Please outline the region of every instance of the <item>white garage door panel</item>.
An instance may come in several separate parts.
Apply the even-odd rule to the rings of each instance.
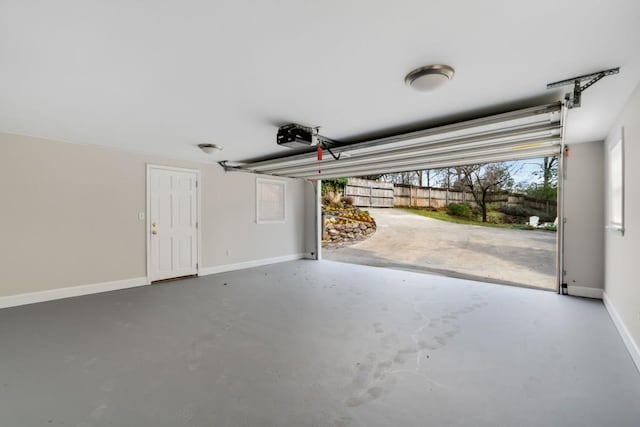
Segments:
[[[516,151],[502,152],[488,152],[481,150],[464,154],[464,157],[457,156],[441,156],[426,160],[406,160],[399,163],[368,165],[361,167],[353,167],[342,169],[336,169],[324,170],[321,175],[323,179],[339,178],[347,176],[355,177],[357,176],[401,172],[416,170],[434,169],[466,165],[467,164],[477,164],[493,162],[509,161],[559,155],[559,147],[553,147],[552,149],[544,148],[537,150]],[[318,179],[318,170],[296,175],[297,178]]]
[[[441,127],[350,145],[332,148],[336,155],[341,154],[338,161],[327,154],[322,162],[317,160],[315,152],[288,156],[264,161],[238,165],[238,169],[279,176],[318,179],[387,173],[497,161],[505,161],[560,154],[562,140],[561,103],[554,103]]]
[[[456,156],[465,155],[471,152],[491,148],[498,152],[508,152],[554,146],[558,137],[553,134],[558,131],[556,126],[550,124],[543,127],[538,127],[534,130],[526,130],[499,132],[490,136],[461,138],[438,142],[424,143],[417,147],[405,147],[393,148],[385,147],[385,151],[378,153],[368,153],[361,155],[355,155],[358,153],[346,152],[349,157],[342,158],[338,161],[330,161],[322,162],[322,168],[327,170],[352,166],[394,161],[425,159],[429,161],[432,157],[444,154]],[[281,173],[296,173],[303,170],[308,170],[310,166],[317,170],[317,164],[309,163],[277,166],[275,169]],[[269,167],[259,167],[255,169],[262,172],[269,171]]]

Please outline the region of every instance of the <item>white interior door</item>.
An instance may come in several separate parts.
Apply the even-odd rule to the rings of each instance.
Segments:
[[[197,172],[150,166],[148,170],[149,190],[149,208],[148,215],[149,251],[148,256],[149,280],[154,281],[197,274],[198,246],[198,228]]]

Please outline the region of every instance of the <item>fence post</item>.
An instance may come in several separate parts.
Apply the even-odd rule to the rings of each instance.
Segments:
[[[392,200],[393,200],[392,205],[392,206],[390,207],[395,208],[395,184],[392,188],[392,197],[393,195]]]
[[[409,188],[409,208],[413,207],[412,186],[410,183]]]

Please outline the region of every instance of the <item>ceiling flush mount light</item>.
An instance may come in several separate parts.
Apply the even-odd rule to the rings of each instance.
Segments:
[[[201,150],[207,154],[213,154],[219,151],[223,151],[223,146],[216,144],[198,144],[198,146]]]
[[[405,83],[412,88],[424,92],[433,91],[452,79],[455,72],[451,66],[439,64],[437,65],[430,65],[418,68],[410,72],[405,78]]]

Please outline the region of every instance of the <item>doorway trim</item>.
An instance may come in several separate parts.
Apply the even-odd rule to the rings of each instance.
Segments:
[[[201,220],[201,189],[202,185],[201,180],[201,171],[197,169],[182,168],[163,165],[149,164],[146,165],[146,201],[145,224],[146,248],[146,283],[151,285],[151,224],[150,220],[151,200],[151,188],[150,175],[152,169],[156,169],[168,171],[184,172],[195,173],[196,177],[196,218],[197,226],[196,230],[197,246],[197,262],[196,275],[199,276],[202,268],[202,244],[201,231],[202,227]]]

